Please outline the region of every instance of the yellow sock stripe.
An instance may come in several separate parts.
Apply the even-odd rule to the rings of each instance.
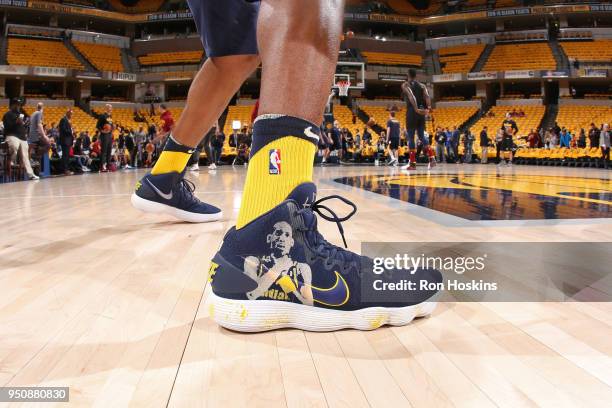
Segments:
[[[311,142],[292,136],[288,136],[277,139],[261,148],[250,160],[236,228],[241,228],[253,220],[281,203],[296,186],[304,182],[312,181],[313,163],[316,146]],[[281,149],[281,174],[269,174],[270,149]]]
[[[155,175],[173,172],[182,172],[185,168],[192,154],[182,152],[168,151],[163,151],[160,156],[152,170],[151,174]]]

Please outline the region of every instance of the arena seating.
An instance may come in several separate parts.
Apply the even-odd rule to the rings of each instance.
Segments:
[[[540,69],[556,69],[556,63],[549,45],[544,42],[538,42],[536,43],[525,43],[502,45],[496,45],[484,66],[483,71],[498,71],[517,70]]]
[[[95,131],[96,119],[85,112],[78,107],[75,106],[71,108],[73,109],[72,122],[73,127],[78,132],[85,131],[89,131],[92,137]],[[68,107],[64,106],[44,106],[44,125],[50,126],[53,124],[58,125],[60,120],[65,114]],[[35,105],[25,105],[24,109],[30,116],[36,109]]]
[[[579,135],[580,129],[584,129],[588,133],[591,123],[595,123],[598,127],[603,123],[609,123],[612,118],[612,107],[604,106],[585,106],[561,105],[556,120],[559,126],[567,128],[574,135]]]
[[[334,107],[334,119],[340,123],[340,128],[347,128],[354,136],[357,130],[363,132],[365,125],[362,121],[357,118],[355,124],[353,124],[353,114],[351,110],[347,106],[343,105],[335,104]]]
[[[232,122],[236,120],[240,121],[242,127],[251,125],[251,116],[253,108],[253,105],[230,105],[228,108],[228,112],[225,123],[223,131],[226,136],[233,132],[232,126]]]
[[[113,107],[112,115],[114,124],[118,126],[121,126],[137,130],[139,126],[143,126],[147,127],[147,123],[137,122],[134,119],[134,108],[125,108]],[[103,107],[98,107],[94,110],[97,115],[103,113],[104,109]]]
[[[149,124],[156,124],[159,129],[163,123],[160,117],[161,112],[157,111],[152,116],[149,110],[145,111],[141,110],[140,112],[145,118]],[[172,116],[176,124],[179,119],[185,107],[169,107],[168,109],[172,114]]]
[[[426,122],[426,128],[431,136],[435,130],[434,127],[449,128],[455,126],[459,128],[461,126],[471,117],[476,114],[479,108],[475,106],[462,106],[456,107],[445,107],[435,108],[433,114],[434,122],[430,121]]]
[[[439,48],[439,58],[443,73],[469,72],[474,66],[485,47],[485,44],[473,44],[469,45],[463,45],[451,47]]]
[[[7,58],[10,65],[23,65],[34,66],[59,67],[77,69],[84,69],[83,65],[78,60],[65,46],[61,41],[53,40],[38,40],[19,38],[8,38],[8,54]]]
[[[73,43],[76,48],[92,65],[99,70],[104,71],[122,72],[125,71],[122,61],[120,48],[108,45],[96,44],[84,42],[73,41]]]
[[[496,0],[495,3],[495,8],[500,8],[515,7],[520,5],[520,3],[518,1],[514,0]]]
[[[171,52],[153,53],[138,57],[139,63],[144,66],[172,65],[183,64],[199,64],[203,56],[203,51],[181,51],[179,52]]]
[[[117,11],[127,13],[146,13],[158,11],[166,0],[148,0],[132,1],[130,6],[126,5],[120,0],[108,0],[112,8]]]
[[[606,39],[607,40],[585,41],[561,41],[560,44],[567,56],[581,61],[595,61],[608,62],[612,60],[612,40]]]
[[[443,2],[438,0],[431,0],[429,3],[427,8],[423,9],[418,9],[409,2],[404,0],[387,0],[387,4],[395,11],[399,14],[412,15],[422,15],[422,16],[434,14],[440,10]]]
[[[390,117],[389,112],[389,107],[384,106],[370,105],[360,104],[360,108],[367,114],[369,118],[374,120],[381,127],[386,129],[386,124]],[[405,107],[400,105],[401,106],[393,106],[398,109],[396,112],[396,116],[400,121],[402,130],[404,127]],[[373,135],[373,142],[378,141],[378,135]]]
[[[555,148],[551,149],[539,148],[519,148],[516,153],[513,161],[518,164],[543,165],[554,166],[556,165],[580,167],[598,167],[602,164],[601,153],[600,149],[596,147],[594,148],[586,147],[588,148]]]
[[[406,54],[391,53],[379,52],[365,52],[365,51],[361,53],[367,60],[368,64],[391,65],[397,65],[418,66],[422,66],[422,56],[418,55]]]
[[[494,106],[470,128],[474,135],[478,135],[485,125],[488,127],[489,138],[494,140],[497,131],[501,126],[507,112],[514,110],[525,112],[525,117],[514,117],[512,118],[516,123],[519,130],[518,136],[525,136],[533,129],[537,130],[543,118],[545,111],[545,106],[529,105],[516,105],[512,106]],[[479,141],[477,137],[475,145],[479,146]],[[494,116],[489,116],[489,112],[493,112]]]
[[[486,8],[488,1],[489,0],[466,0],[465,5],[464,3],[464,8],[469,9],[477,9]]]

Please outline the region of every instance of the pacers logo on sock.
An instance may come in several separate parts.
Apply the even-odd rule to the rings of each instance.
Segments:
[[[281,173],[281,153],[280,149],[270,149],[269,154],[269,174],[274,174],[276,175]]]

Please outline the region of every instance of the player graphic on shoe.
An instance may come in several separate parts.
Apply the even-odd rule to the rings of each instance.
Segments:
[[[268,298],[268,299],[297,301],[303,304],[313,305],[313,300],[311,286],[311,269],[306,263],[293,261],[290,252],[294,245],[293,232],[290,225],[286,222],[282,221],[274,224],[272,233],[267,235],[266,241],[270,246],[271,254],[260,257],[248,256],[244,262],[244,272],[250,277],[256,281],[258,285],[256,289],[246,294],[249,299]]]

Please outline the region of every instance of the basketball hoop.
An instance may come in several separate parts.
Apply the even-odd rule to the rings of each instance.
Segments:
[[[339,90],[339,96],[344,97],[348,96],[348,93],[350,85],[350,81],[348,80],[339,80],[336,84]]]

